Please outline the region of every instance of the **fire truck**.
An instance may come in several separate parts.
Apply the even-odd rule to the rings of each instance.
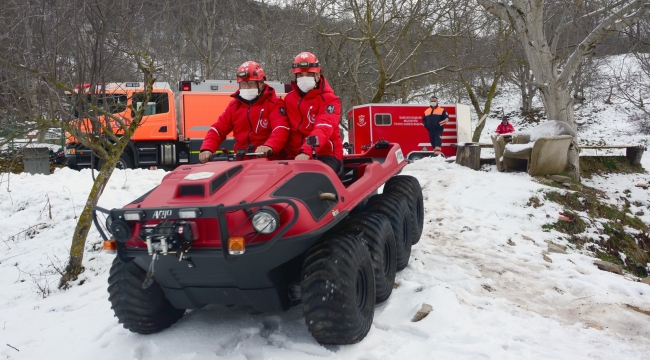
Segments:
[[[374,143],[383,140],[400,144],[401,149],[409,160],[415,160],[433,155],[433,148],[430,142],[427,130],[423,127],[422,116],[429,105],[405,104],[382,104],[378,103],[355,106],[347,113],[348,131],[348,151],[353,154],[360,154],[371,148]],[[447,156],[456,156],[456,149],[452,144],[471,142],[471,128],[470,109],[468,105],[455,104],[453,105],[441,105],[447,112],[450,118],[444,129],[442,136],[442,153]]]
[[[206,80],[202,81],[180,81],[178,85],[178,93],[173,92],[168,83],[158,82],[154,83],[152,93],[147,103],[143,104],[144,82],[109,83],[101,85],[101,94],[97,103],[127,123],[134,115],[134,111],[130,110],[145,107],[144,117],[129,142],[118,162],[117,168],[159,167],[171,169],[181,165],[199,163],[198,156],[201,144],[207,132],[233,98],[229,96],[239,88],[236,80]],[[65,150],[67,165],[74,169],[92,167],[99,168],[101,160],[69,134]],[[280,82],[265,82],[274,88],[279,97],[283,97],[286,93],[285,83]],[[82,132],[90,132],[92,125],[88,118],[76,120]],[[231,150],[234,143],[231,133],[221,145],[221,148]],[[89,85],[83,85],[74,91],[82,91]]]

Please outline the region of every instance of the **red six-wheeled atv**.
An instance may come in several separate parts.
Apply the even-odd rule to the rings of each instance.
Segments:
[[[339,175],[319,161],[271,161],[264,159],[238,161],[241,155],[226,155],[206,164],[182,166],[165,176],[160,185],[121,209],[106,210],[98,207],[93,210],[94,222],[105,241],[116,240],[117,252],[109,277],[109,298],[118,321],[131,331],[143,334],[158,332],[170,326],[182,317],[186,309],[197,309],[209,304],[248,304],[261,311],[285,309],[300,302],[308,329],[318,342],[326,344],[347,344],[359,342],[365,337],[373,320],[375,303],[387,300],[392,291],[396,272],[407,266],[411,247],[421,236],[423,224],[423,198],[418,180],[410,176],[396,176],[407,163],[398,144],[379,142],[364,154],[344,156],[344,168]],[[383,193],[376,196],[378,188],[385,184]]]

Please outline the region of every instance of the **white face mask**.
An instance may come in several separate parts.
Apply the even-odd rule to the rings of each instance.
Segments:
[[[313,77],[309,76],[304,76],[296,79],[297,86],[298,86],[300,90],[306,93],[315,87],[316,83],[315,79]]]
[[[437,102],[430,102],[431,107],[436,107],[437,106]]]
[[[240,89],[239,95],[244,99],[249,101],[252,100],[257,97],[258,93],[258,89]]]

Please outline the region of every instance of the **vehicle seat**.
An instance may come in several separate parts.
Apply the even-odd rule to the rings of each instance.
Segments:
[[[368,164],[373,162],[373,158],[367,157],[361,158],[353,158],[343,159],[342,172],[339,173],[339,177],[343,183],[346,187],[353,183],[357,180],[363,175],[363,171]]]

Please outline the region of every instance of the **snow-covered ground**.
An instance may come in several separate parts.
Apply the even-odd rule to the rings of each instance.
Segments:
[[[477,172],[433,157],[408,165],[402,173],[417,176],[423,188],[425,205],[425,228],[420,242],[414,246],[408,267],[396,275],[397,286],[389,300],[376,307],[374,323],[367,337],[359,344],[347,346],[320,346],[309,334],[299,306],[282,313],[257,313],[245,306],[212,306],[189,312],[176,324],[161,333],[146,336],[131,333],[118,324],[108,303],[107,276],[114,255],[102,251],[100,238],[94,227],[89,234],[84,263],[85,271],[69,290],[59,291],[56,286],[65,262],[73,231],[92,184],[90,171],[57,170],[53,175],[0,175],[0,359],[345,359],[583,359],[646,359],[650,350],[650,317],[631,308],[650,311],[650,285],[634,281],[634,277],[617,275],[597,269],[591,257],[569,247],[568,254],[546,253],[548,241],[570,246],[562,233],[543,231],[542,225],[556,221],[561,206],[549,202],[538,208],[526,205],[530,198],[550,189],[522,173],[498,173],[493,166]],[[601,109],[581,128],[580,139],[596,142],[604,133],[608,143],[647,141],[614,107],[595,102],[588,107]],[[116,170],[99,203],[104,208],[120,207],[154,187],[166,173],[161,170]],[[587,183],[612,195],[631,188],[630,199],[648,206],[648,191],[633,187],[636,183],[650,181],[648,174],[595,176]],[[516,96],[504,95],[494,105],[517,110]],[[410,320],[424,303],[432,305],[433,311],[420,322]],[[497,127],[498,119],[489,119],[485,134]],[[642,164],[650,169],[650,156],[646,154]],[[608,126],[615,115],[619,118],[615,126]],[[526,128],[514,118],[515,128]]]

